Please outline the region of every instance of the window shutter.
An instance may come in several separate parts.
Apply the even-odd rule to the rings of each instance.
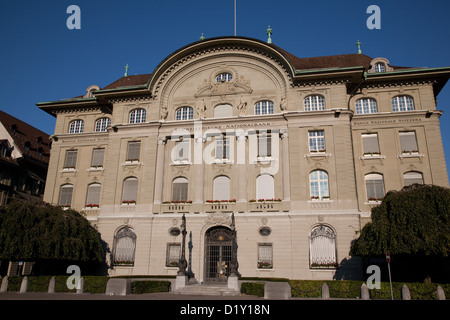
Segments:
[[[173,181],[172,194],[172,200],[175,201],[187,201],[188,189],[188,180],[185,178],[178,178]]]
[[[92,161],[91,166],[103,166],[104,157],[104,153],[105,149],[101,148],[103,149],[94,149],[93,152]]]
[[[73,190],[73,186],[71,185],[63,185],[60,190],[59,205],[64,206],[69,205],[70,207],[71,203]]]
[[[96,183],[94,184],[89,185],[88,190],[87,198],[86,201],[86,205],[92,204],[96,204],[98,205],[100,201],[101,188],[101,184]]]
[[[224,176],[219,176],[214,179],[214,199],[212,200],[230,200],[230,180],[228,177]]]
[[[414,131],[410,131],[412,132],[399,132],[400,141],[402,152],[407,152],[418,151],[416,136]]]
[[[137,201],[138,182],[137,178],[129,178],[124,181],[123,188],[122,202],[123,201]]]
[[[379,134],[376,133],[372,134],[363,134],[362,136],[363,146],[363,150],[364,154],[376,153],[376,154],[380,153],[379,148],[378,139],[378,135]]]
[[[70,150],[66,152],[66,157],[64,167],[67,168],[75,168],[76,166],[77,155],[78,151],[76,150]]]
[[[129,142],[128,144],[127,159],[125,160],[130,161],[135,160],[139,160],[140,156],[140,146],[141,142],[140,141],[137,141],[133,142]]]

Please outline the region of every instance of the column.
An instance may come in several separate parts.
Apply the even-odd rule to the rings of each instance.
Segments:
[[[162,196],[164,184],[164,170],[165,154],[165,150],[166,138],[164,137],[158,137],[157,155],[156,166],[155,180],[154,203],[157,204],[161,204],[162,200]]]
[[[282,158],[283,188],[283,201],[290,201],[290,181],[289,152],[289,148],[288,131],[289,130],[285,129],[281,131],[282,147],[282,154],[283,160]]]

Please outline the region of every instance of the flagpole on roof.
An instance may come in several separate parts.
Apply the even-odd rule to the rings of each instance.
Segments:
[[[234,35],[235,37],[237,33],[236,30],[236,0],[234,0]]]

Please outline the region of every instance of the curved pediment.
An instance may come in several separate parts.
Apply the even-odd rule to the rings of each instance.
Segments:
[[[256,59],[270,61],[276,68],[280,69],[291,84],[295,70],[290,61],[283,53],[274,46],[259,40],[241,37],[219,37],[196,42],[186,46],[176,51],[164,59],[155,69],[148,83],[148,87],[153,97],[158,96],[165,81],[177,71],[184,67],[191,62],[203,60],[209,56],[217,56],[215,57],[228,56],[240,57],[247,56],[252,56]],[[229,92],[244,93],[252,92],[249,86],[243,81],[237,81],[232,84],[221,85],[220,83],[216,84],[212,82],[205,84],[204,88],[199,88],[197,95],[208,94],[216,94],[219,92],[231,93]]]

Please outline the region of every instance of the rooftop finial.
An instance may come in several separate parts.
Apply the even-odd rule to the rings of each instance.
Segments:
[[[358,54],[361,54],[362,53],[361,48],[361,42],[358,40],[356,44],[358,48]]]
[[[273,33],[271,28],[269,24],[267,31],[266,29],[266,33],[268,36],[267,43],[270,43],[268,44],[272,43],[272,41],[271,37],[272,33]]]
[[[129,68],[128,63],[125,67],[125,74],[124,75],[125,77],[128,76],[128,70]]]
[[[203,32],[199,39],[201,41],[205,40],[205,39]]]

